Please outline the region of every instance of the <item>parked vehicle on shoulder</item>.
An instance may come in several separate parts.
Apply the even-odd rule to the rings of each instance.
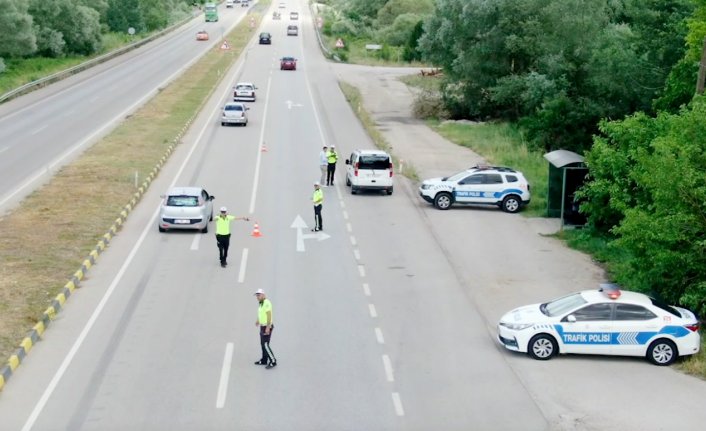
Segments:
[[[298,26],[294,25],[289,25],[287,28],[287,35],[290,36],[297,36],[298,34]]]
[[[247,126],[248,121],[247,110],[250,110],[243,103],[237,102],[231,102],[225,104],[222,111],[221,120],[221,125],[224,126],[232,124]]]
[[[419,189],[420,196],[426,201],[433,204],[438,209],[447,210],[454,204],[467,204],[496,205],[506,212],[515,213],[530,202],[530,185],[521,172],[505,167],[479,165],[447,177],[427,179],[423,181]]]
[[[297,62],[296,58],[287,56],[288,57],[282,57],[280,61],[280,70],[296,70]]]
[[[213,218],[213,202],[214,196],[209,195],[207,191],[199,187],[174,187],[168,190],[167,194],[161,196],[162,200],[158,222],[158,228],[159,232],[176,229],[194,229],[199,230],[203,233],[208,233],[208,224]]]
[[[511,311],[501,318],[497,328],[499,342],[509,350],[526,353],[534,359],[547,360],[561,353],[644,357],[655,365],[670,365],[680,356],[692,355],[699,352],[701,341],[698,321],[693,312],[680,307],[667,305],[641,293],[624,291],[611,284],[603,284],[599,290],[585,290],[544,303],[524,306]]]
[[[351,187],[351,193],[354,194],[361,190],[368,190],[385,191],[387,195],[393,194],[393,165],[391,156],[386,152],[378,150],[355,150],[345,162],[346,166],[346,185]]]
[[[255,91],[257,88],[254,84],[247,82],[236,83],[236,85],[234,88],[234,101],[249,101],[254,102],[256,99],[256,95]]]

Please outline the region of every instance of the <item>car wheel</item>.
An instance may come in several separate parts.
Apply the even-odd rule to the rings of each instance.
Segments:
[[[346,176],[346,186],[351,186],[352,184],[348,176]]]
[[[393,191],[393,187],[391,187],[386,190],[387,194],[388,195],[392,195]]]
[[[221,126],[225,126],[226,123],[225,122],[221,122]]]
[[[166,229],[165,229],[160,226],[158,226],[158,231],[164,233],[162,232],[166,232]]]
[[[358,191],[357,187],[353,186],[351,186],[351,194],[356,195]]]
[[[667,339],[659,339],[651,343],[647,351],[647,357],[649,361],[656,365],[665,366],[672,364],[678,358],[678,352],[674,343]]]
[[[208,225],[206,225],[200,232],[204,234],[207,233],[208,233]]]
[[[451,194],[445,192],[441,192],[436,195],[434,199],[434,206],[441,210],[446,210],[450,208],[452,204],[453,200]]]
[[[530,341],[528,347],[528,353],[533,359],[542,360],[548,360],[558,353],[557,343],[551,336],[544,334],[540,334],[533,337]]]
[[[507,195],[503,200],[501,205],[503,210],[509,213],[516,213],[520,210],[521,202],[518,196],[514,195]]]

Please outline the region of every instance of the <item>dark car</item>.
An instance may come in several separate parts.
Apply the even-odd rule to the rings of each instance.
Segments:
[[[262,32],[259,36],[259,44],[271,44],[271,34],[266,32]]]
[[[295,58],[291,57],[282,57],[280,61],[280,69],[283,70],[296,70],[296,65],[297,60]]]

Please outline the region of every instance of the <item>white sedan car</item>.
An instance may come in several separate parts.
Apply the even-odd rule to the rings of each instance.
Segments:
[[[683,308],[663,304],[641,293],[621,291],[614,285],[606,284],[597,290],[586,290],[545,303],[525,306],[511,311],[503,316],[498,325],[498,341],[508,349],[529,354],[533,359],[546,360],[560,353],[579,354],[594,354],[645,357],[655,365],[669,365],[679,357],[698,353],[700,346],[699,322],[692,312]]]
[[[163,200],[160,209],[160,213],[158,223],[158,228],[159,232],[163,232],[173,229],[196,229],[204,233],[208,233],[208,224],[213,218],[213,202],[214,196],[209,194],[207,191],[199,187],[173,187],[166,194],[161,196]]]
[[[234,101],[249,101],[254,102],[256,99],[256,95],[255,91],[257,88],[254,84],[247,82],[236,83],[236,85],[234,88]]]

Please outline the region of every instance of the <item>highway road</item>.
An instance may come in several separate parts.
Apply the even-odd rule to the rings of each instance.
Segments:
[[[11,208],[66,163],[111,130],[121,121],[174,79],[210,48],[246,14],[248,8],[225,9],[222,5],[219,22],[205,23],[202,14],[173,32],[138,49],[60,82],[0,105],[0,173],[0,213]],[[211,41],[196,43],[195,33],[202,28],[210,32]]]
[[[263,22],[263,30],[273,33],[273,46],[250,45],[247,56],[234,66],[141,202],[85,282],[0,395],[2,430],[436,430],[601,430],[700,429],[706,414],[698,405],[706,393],[704,382],[636,359],[562,357],[543,363],[505,351],[494,341],[494,324],[503,312],[547,294],[551,297],[592,283],[599,274],[586,258],[525,229],[521,216],[471,208],[441,212],[418,200],[412,183],[398,176],[394,195],[347,193],[340,163],[336,187],[324,188],[324,238],[300,238],[311,233],[292,226],[299,217],[311,228],[314,219],[310,197],[319,174],[318,153],[322,145],[335,143],[343,157],[355,148],[373,147],[339,90],[334,72],[318,51],[310,17],[303,1],[288,0],[288,10],[300,10],[300,37],[285,36],[288,20]],[[236,216],[249,215],[251,222],[234,222],[228,268],[220,268],[214,235],[191,232],[158,233],[156,223],[159,195],[172,185],[202,185]],[[236,81],[253,81],[259,88],[247,127],[220,127],[218,112]],[[279,365],[270,371],[252,364],[261,355],[255,321],[257,306],[253,291],[264,288],[275,306],[272,345]],[[299,58],[299,71],[279,71],[278,59],[285,54]],[[263,237],[250,236],[256,221]]]

